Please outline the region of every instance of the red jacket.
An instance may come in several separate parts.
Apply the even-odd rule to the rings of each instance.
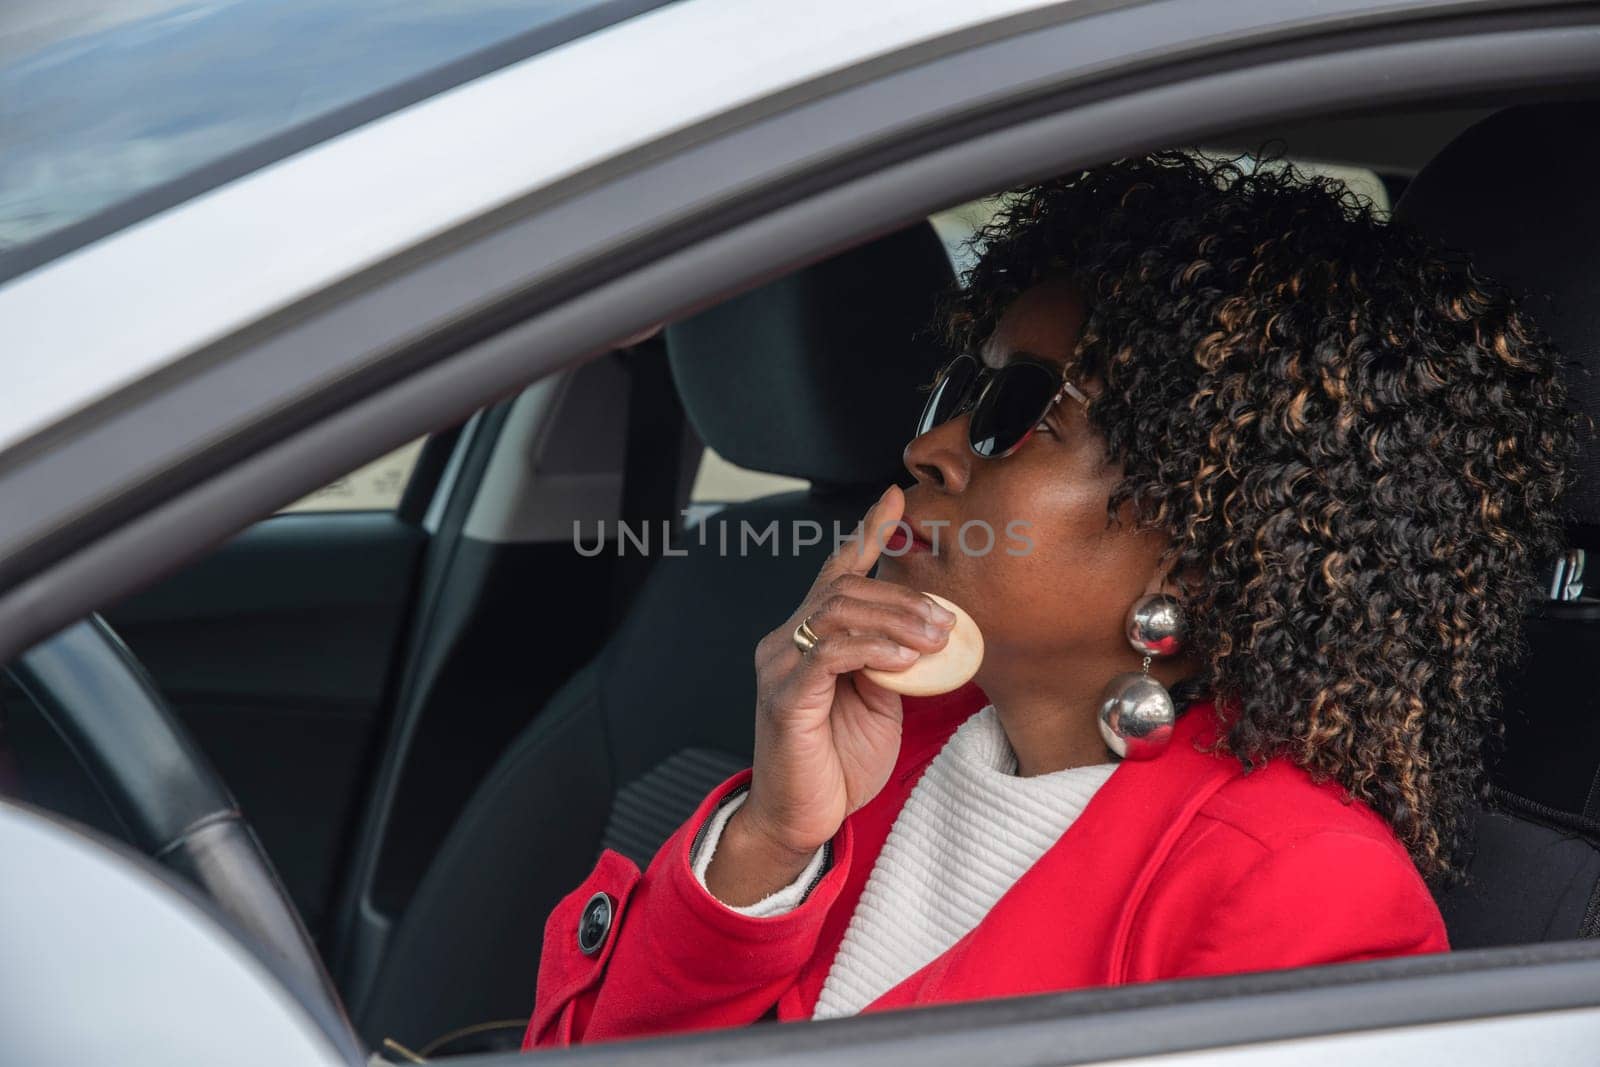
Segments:
[[[1289,761],[1275,758],[1246,776],[1237,759],[1197,751],[1219,726],[1213,707],[1198,703],[1179,719],[1171,747],[1154,761],[1121,763],[1066,832],[959,942],[864,1009],[874,1011],[931,1003],[1447,951],[1441,915],[1410,859],[1384,820],[1333,783],[1318,784]],[[706,892],[690,872],[689,848],[697,830],[729,790],[748,780],[748,770],[716,788],[659,851],[643,875],[632,862],[607,849],[586,882],[557,905],[546,924],[536,1003],[523,1048],[750,1024],[775,1007],[778,1020],[808,1019],[880,847],[916,780],[956,727],[985,703],[982,692],[972,686],[943,698],[905,701],[904,734],[895,770],[878,797],[845,820],[834,842],[834,864],[799,908],[781,916],[751,919],[728,910]],[[592,956],[578,947],[579,923],[588,913],[591,939],[604,927],[604,906],[588,906],[598,892],[611,900],[611,924]]]

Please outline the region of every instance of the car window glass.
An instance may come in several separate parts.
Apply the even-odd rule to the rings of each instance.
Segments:
[[[380,93],[394,96],[343,126],[348,128],[450,87],[445,68],[479,54],[491,69],[554,46],[558,22],[581,11],[590,25],[573,28],[568,38],[628,14],[607,0],[399,0],[378,5],[360,0],[217,0],[205,4],[177,0],[76,0],[59,4],[0,5],[0,257],[156,187]],[[296,149],[292,147],[252,162],[255,168]],[[417,79],[438,72],[442,84],[421,85]],[[463,70],[454,84],[484,72]]]
[[[959,205],[929,217],[929,221],[944,244],[957,274],[962,275],[976,263],[976,255],[966,244],[977,230],[988,222],[1004,203],[1004,196],[991,196]]]
[[[956,271],[961,274],[974,265],[976,256],[967,243],[980,227],[989,222],[1004,203],[1004,196],[991,196],[966,203],[932,215],[929,220],[944,243]],[[1380,218],[1387,217],[1391,208],[1388,192],[1380,176],[1370,169],[1297,158],[1288,160],[1303,173],[1329,176],[1342,180],[1357,195],[1371,200]],[[1235,158],[1247,171],[1255,166],[1255,159],[1247,154],[1201,149],[1203,155]]]
[[[809,484],[806,480],[751,470],[733,464],[708,447],[705,451],[691,490],[691,505],[724,504],[748,500],[763,496],[808,488]]]
[[[279,514],[296,513],[352,511],[391,511],[397,508],[422,450],[426,438],[418,438],[338,479],[280,510]]]

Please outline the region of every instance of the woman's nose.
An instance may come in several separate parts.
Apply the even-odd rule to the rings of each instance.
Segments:
[[[903,451],[903,464],[918,482],[948,493],[964,492],[970,477],[972,455],[967,443],[969,415],[963,414],[931,429],[911,440]]]

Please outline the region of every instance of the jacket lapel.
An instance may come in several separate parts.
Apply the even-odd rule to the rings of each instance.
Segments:
[[[927,1003],[1052,991],[1125,982],[1128,942],[1140,904],[1180,835],[1215,791],[1243,771],[1236,760],[1199,751],[1198,746],[1214,740],[1219,724],[1211,703],[1196,703],[1178,720],[1170,748],[1155,760],[1121,763],[1062,837],[1006,892],[975,929],[940,956],[868,1005],[867,1012]],[[831,911],[816,954],[799,977],[782,1017],[809,1019],[871,867],[907,795],[942,744],[942,739],[911,769],[898,775],[895,804],[864,807],[855,826],[857,852],[847,887]]]

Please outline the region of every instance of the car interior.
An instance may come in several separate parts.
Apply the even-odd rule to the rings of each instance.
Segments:
[[[658,334],[550,376],[413,448],[390,501],[350,510],[309,504],[265,519],[179,573],[105,610],[104,619],[140,661],[248,815],[364,1038],[375,1047],[387,1038],[428,1057],[517,1046],[532,1006],[544,918],[608,847],[643,865],[712,787],[751,759],[754,645],[801,597],[833,544],[890,481],[910,482],[899,457],[943,350],[929,328],[938,302],[972,252],[961,243],[994,204],[980,200],[864,243],[669,324]],[[1535,315],[1568,354],[1574,400],[1592,415],[1600,395],[1587,374],[1600,356],[1600,309],[1587,297],[1600,271],[1600,209],[1589,187],[1600,102],[1576,94],[1510,109],[1493,100],[1338,116],[1211,137],[1203,150],[1237,156],[1277,144],[1294,163],[1350,176],[1380,209],[1472,255],[1486,273],[1530,292]],[[1600,601],[1582,595],[1582,562],[1600,527],[1600,480],[1592,446],[1583,455],[1566,555],[1550,563],[1549,598],[1528,606],[1526,659],[1507,681],[1504,726],[1466,880],[1439,895],[1455,949],[1593,937],[1600,929],[1600,737],[1583,659],[1600,635]],[[0,688],[0,790],[125,840],[131,827],[11,671]],[[768,541],[734,554],[720,545],[809,519],[823,532],[815,543]]]

